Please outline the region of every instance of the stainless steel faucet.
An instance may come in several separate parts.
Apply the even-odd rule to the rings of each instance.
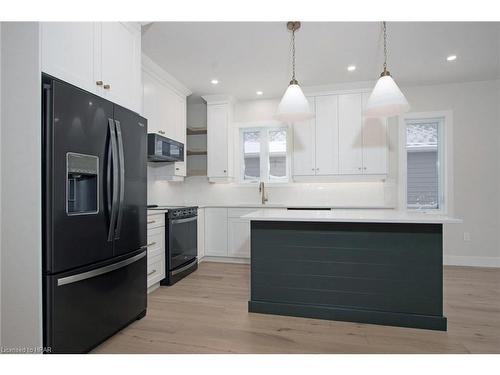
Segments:
[[[259,192],[261,195],[261,203],[264,205],[268,200],[268,199],[265,193],[265,186],[264,182],[261,181],[259,185]]]

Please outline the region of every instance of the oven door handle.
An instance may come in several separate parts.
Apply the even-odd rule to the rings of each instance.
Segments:
[[[171,223],[174,224],[178,224],[190,222],[195,221],[197,220],[197,216],[194,216],[194,217],[179,219],[171,220]]]

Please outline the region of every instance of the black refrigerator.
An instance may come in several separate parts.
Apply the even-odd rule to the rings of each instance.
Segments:
[[[44,74],[42,78],[42,144],[43,258],[43,329],[44,345],[51,353],[80,353],[87,352],[128,324],[146,315],[147,295],[146,219],[147,213],[147,173],[146,169],[147,147],[147,121],[136,113],[88,92]]]

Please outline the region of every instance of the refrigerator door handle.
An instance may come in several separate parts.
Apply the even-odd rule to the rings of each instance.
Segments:
[[[116,131],[118,142],[119,173],[120,178],[119,189],[119,197],[118,212],[118,216],[115,234],[115,239],[119,239],[122,224],[123,212],[124,193],[125,185],[125,176],[124,153],[123,142],[122,138],[121,125],[119,120],[115,120]]]
[[[113,241],[115,232],[117,211],[118,189],[119,189],[118,180],[118,167],[117,146],[115,126],[113,119],[109,118],[108,122],[110,134],[111,151],[112,167],[113,181],[112,196],[112,200],[110,218],[109,228],[108,233],[108,242]],[[109,190],[109,184],[108,186],[108,192]]]
[[[105,274],[124,267],[133,263],[143,258],[148,253],[145,251],[128,259],[126,259],[117,263],[113,264],[93,270],[70,276],[57,279],[57,286],[60,286],[77,282],[83,280],[95,277],[100,275]]]

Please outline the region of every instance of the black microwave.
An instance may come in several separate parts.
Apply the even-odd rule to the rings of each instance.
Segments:
[[[153,133],[148,133],[148,160],[154,162],[171,162],[184,161],[184,144],[163,136]]]

